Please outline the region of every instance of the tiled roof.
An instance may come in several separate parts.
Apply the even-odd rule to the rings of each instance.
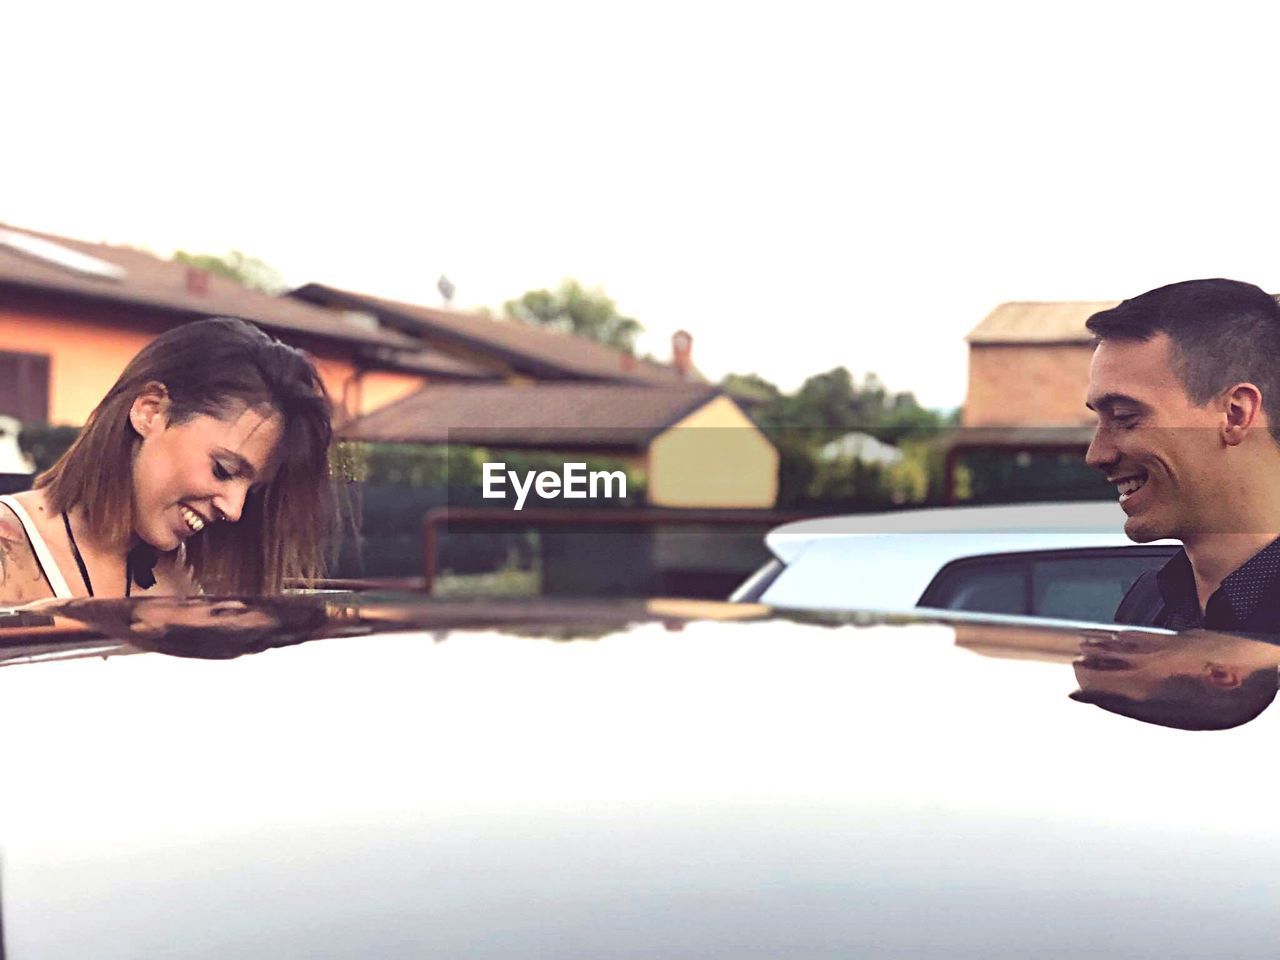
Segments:
[[[496,319],[477,314],[421,306],[338,289],[320,284],[307,284],[289,295],[315,304],[369,311],[401,330],[492,355],[519,371],[541,379],[580,379],[661,384],[677,384],[686,382],[674,367],[630,357],[619,350],[586,338],[511,320]]]
[[[1066,302],[1009,302],[998,305],[966,338],[970,344],[1031,344],[1038,343],[1091,342],[1094,336],[1085,328],[1085,323],[1094,313],[1114,307],[1119,301],[1086,302],[1070,301]]]
[[[713,386],[684,384],[660,387],[627,384],[573,383],[569,384],[436,385],[428,387],[347,424],[342,431],[344,437],[374,442],[456,443],[508,447],[573,447],[642,449],[659,434],[722,393]]]
[[[235,316],[272,330],[358,344],[421,351],[422,341],[391,331],[363,328],[347,322],[326,311],[289,297],[277,297],[249,289],[227,278],[206,273],[204,292],[193,292],[188,285],[188,267],[139,250],[75,240],[0,224],[0,286],[19,287],[171,311],[185,319],[206,316]],[[21,249],[23,237],[49,243],[116,268],[95,274]]]

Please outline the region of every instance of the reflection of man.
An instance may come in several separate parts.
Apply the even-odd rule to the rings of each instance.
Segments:
[[[1280,398],[1280,308],[1272,297],[1253,285],[1227,280],[1199,280],[1170,285],[1143,294],[1091,317],[1086,325],[1099,339],[1092,363],[1087,404],[1098,415],[1098,425],[1086,458],[1115,484],[1127,518],[1125,532],[1137,543],[1176,537],[1185,547],[1162,570],[1142,576],[1117,609],[1116,621],[1181,629],[1196,627],[1280,634]]]
[[[1085,639],[1080,643],[1081,657],[1073,664],[1080,690],[1071,697],[1138,720],[1185,729],[1224,729],[1246,723],[1262,712],[1275,698],[1280,665],[1280,646],[1225,634],[1192,631],[1172,636],[1134,632]]]

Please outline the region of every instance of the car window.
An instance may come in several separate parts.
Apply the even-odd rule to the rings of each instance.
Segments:
[[[917,606],[978,612],[1028,615],[1063,619],[1111,622],[1121,599],[1140,575],[1163,565],[1178,548],[1172,546],[1080,549],[966,557],[944,565],[923,593]]]
[[[1168,559],[1167,555],[1148,555],[1140,553],[1134,556],[1111,557],[1057,558],[1033,561],[1030,566],[1033,613],[1038,616],[1068,619],[1111,620],[1117,607],[1132,584],[1144,572],[1160,568]]]
[[[934,602],[920,605],[959,610],[1019,615],[1029,614],[1027,592],[1027,565],[1019,560],[992,560],[987,562],[968,564],[954,571],[947,577],[938,576],[942,581]]]

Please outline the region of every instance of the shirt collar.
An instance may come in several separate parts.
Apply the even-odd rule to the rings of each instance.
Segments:
[[[1223,597],[1229,607],[1233,624],[1215,625],[1224,628],[1240,628],[1257,609],[1266,593],[1280,580],[1280,538],[1277,538],[1225,578],[1214,595]],[[1176,554],[1157,574],[1157,582],[1168,612],[1182,619],[1189,617],[1196,621],[1200,620],[1200,608],[1193,571],[1184,548]]]
[[[1200,619],[1200,610],[1192,568],[1184,548],[1172,557],[1157,573],[1157,582],[1166,608],[1165,623],[1174,629],[1180,629],[1197,623]]]
[[[1242,624],[1250,617],[1260,604],[1264,595],[1280,577],[1280,538],[1277,538],[1223,580],[1220,589],[1225,594],[1237,623]]]

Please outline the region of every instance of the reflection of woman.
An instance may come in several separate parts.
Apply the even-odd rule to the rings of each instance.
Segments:
[[[15,604],[49,597],[182,595],[198,589],[221,594],[258,594],[278,591],[286,578],[310,579],[320,575],[333,511],[327,464],[331,437],[331,406],[314,366],[305,355],[241,321],[223,318],[192,322],[164,333],[142,349],[91,415],[73,447],[51,468],[37,478],[34,490],[0,499],[0,603]]]
[[[210,659],[228,659],[273,648],[301,643],[320,635],[331,635],[337,631],[331,623],[330,605],[316,595],[285,595],[250,599],[201,597],[193,598],[159,597],[127,602],[122,600],[69,601],[46,608],[58,618],[77,621],[109,638],[123,640],[142,649],[177,656]]]
[[[293,644],[338,632],[330,621],[330,604],[312,593],[241,599],[231,598],[160,596],[138,600],[71,600],[44,608],[62,621],[74,620],[113,640],[124,640],[140,649],[182,657],[222,660]]]

